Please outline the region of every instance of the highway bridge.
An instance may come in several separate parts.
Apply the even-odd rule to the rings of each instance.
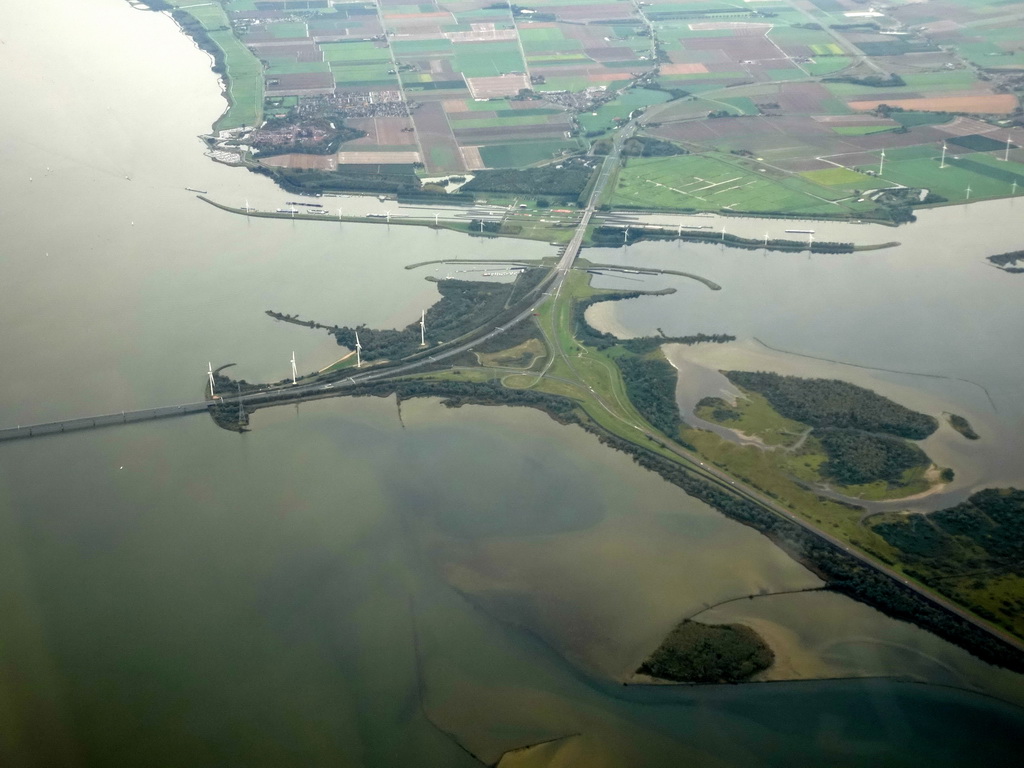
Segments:
[[[20,425],[0,430],[0,441],[4,441],[74,432],[90,429],[156,420],[207,412],[211,405],[211,401],[199,402],[99,415],[26,425]]]

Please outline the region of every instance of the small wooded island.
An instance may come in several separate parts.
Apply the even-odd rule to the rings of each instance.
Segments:
[[[980,437],[965,417],[956,414],[948,413],[946,417],[951,426],[960,434],[967,439],[972,440],[978,440]]]
[[[709,625],[687,619],[681,622],[641,666],[636,672],[661,679],[679,682],[708,684],[741,682],[768,668],[774,662],[774,653],[757,632],[742,624]]]

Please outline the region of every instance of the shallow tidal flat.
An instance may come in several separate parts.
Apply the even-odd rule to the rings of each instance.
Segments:
[[[536,461],[554,462],[566,475],[575,497],[570,500],[558,486],[525,486],[514,479],[537,474],[527,455],[497,473],[482,464],[468,493],[477,498],[463,510],[450,510],[420,519],[420,535],[428,554],[448,582],[475,605],[498,620],[523,627],[585,671],[603,677],[626,680],[683,617],[723,600],[751,594],[820,587],[822,582],[756,532],[731,521],[666,482],[654,479],[623,454],[610,451],[577,427],[563,427],[539,413],[514,409],[463,408],[449,416],[428,402],[403,403],[403,418],[409,429],[424,429],[441,418],[471,418],[499,424],[507,440],[528,434],[532,440],[559,442],[561,455],[536,456]],[[582,488],[570,479],[585,471],[591,482]],[[644,482],[645,493],[637,494],[635,483]]]
[[[775,662],[770,668],[754,676],[753,681],[770,681],[883,676],[978,691],[1019,704],[1024,704],[1024,676],[1009,674],[978,660],[965,651],[906,622],[892,620],[871,607],[850,601],[840,594],[821,592],[769,596],[737,601],[714,608],[699,615],[696,620],[709,623],[741,623],[755,629],[775,651]]]

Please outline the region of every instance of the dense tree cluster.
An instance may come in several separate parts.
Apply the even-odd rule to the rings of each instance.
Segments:
[[[892,484],[898,484],[906,470],[916,467],[927,466],[931,461],[920,448],[900,438],[868,433],[860,430],[844,429],[815,429],[815,433],[829,457],[821,466],[821,472],[826,476],[834,479],[844,485],[857,485],[882,480]]]
[[[879,75],[870,75],[861,77],[849,75],[828,77],[822,78],[822,82],[847,83],[863,86],[880,88],[905,86],[906,83],[902,77],[894,72],[886,77]]]
[[[958,566],[974,570],[1007,570],[1024,574],[1024,490],[992,488],[980,491],[961,504],[927,515],[911,515],[900,519],[876,523],[873,527],[884,539],[910,557],[912,562],[919,562],[948,572],[950,563],[939,562],[954,553],[965,554],[954,559]]]
[[[762,394],[775,410],[783,416],[816,427],[861,430],[911,439],[925,439],[937,429],[938,423],[934,417],[913,411],[865,388],[836,379],[808,379],[763,372],[725,371],[725,375],[736,385]]]
[[[665,344],[674,344],[693,345],[701,343],[725,343],[734,341],[736,337],[728,334],[709,334],[700,333],[686,336],[671,336],[663,335],[657,336],[639,337],[621,340],[619,344],[634,354],[644,355]]]
[[[381,193],[408,194],[420,191],[422,185],[411,166],[386,166],[382,167],[368,166],[339,166],[335,171],[325,171],[313,169],[287,168],[252,165],[249,169],[256,173],[270,177],[285,190],[301,194],[313,194],[329,191],[355,191]]]
[[[482,326],[499,316],[520,297],[538,284],[545,274],[545,269],[532,269],[522,272],[512,284],[481,281],[443,280],[437,283],[441,299],[425,312],[426,339],[430,346],[457,338],[470,329]],[[394,360],[408,356],[420,349],[420,328],[417,320],[400,330],[372,329],[365,326],[351,327],[334,327],[330,330],[340,345],[355,349],[357,331],[364,361],[381,359]]]
[[[668,436],[674,438],[678,436],[682,421],[675,394],[677,378],[675,369],[666,361],[659,359],[652,359],[630,355],[625,355],[616,358],[630,401],[650,424]]]
[[[486,192],[527,195],[533,197],[539,195],[546,195],[562,199],[570,199],[575,201],[585,188],[595,172],[595,168],[580,160],[567,160],[557,165],[549,165],[536,168],[483,170],[476,171],[473,179],[463,185],[462,190],[466,192]]]
[[[709,415],[711,420],[720,423],[724,423],[740,419],[743,414],[722,398],[716,397],[704,397],[695,405],[699,415],[706,409],[710,409]]]
[[[684,619],[641,666],[637,671],[658,678],[682,682],[703,683],[731,683],[740,682],[769,667],[774,660],[774,653],[761,637],[752,629],[740,624],[710,625]]]

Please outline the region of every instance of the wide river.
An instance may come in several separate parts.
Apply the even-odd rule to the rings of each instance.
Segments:
[[[502,765],[665,766],[1012,765],[1024,730],[1024,678],[987,666],[942,640],[836,595],[813,591],[821,582],[758,534],[728,520],[584,434],[529,410],[475,407],[451,410],[432,400],[340,399],[259,412],[246,436],[218,430],[203,416],[0,445],[0,766],[457,766]],[[404,265],[439,257],[541,258],[549,246],[376,225],[249,220],[219,212],[184,190],[197,187],[226,202],[276,207],[290,198],[265,179],[209,161],[199,140],[224,106],[208,61],[165,15],[133,10],[125,0],[0,3],[2,277],[0,281],[0,427],[190,401],[202,396],[206,365],[233,362],[249,380],[286,377],[293,350],[303,372],[326,366],[341,354],[328,336],[268,319],[267,308],[336,323],[398,328],[437,298],[435,287]],[[839,367],[901,399],[967,414],[984,438],[968,450],[943,433],[929,447],[964,477],[951,494],[981,484],[1020,482],[1023,279],[984,266],[983,256],[1021,245],[1020,212],[1007,202],[927,214],[912,228],[863,230],[862,241],[902,240],[902,248],[850,256],[792,257],[660,244],[599,256],[698,272],[724,285],[720,293],[677,279],[678,294],[614,307],[602,321],[626,332],[732,332],[738,344],[672,354],[683,371],[681,400],[711,385],[724,363]],[[748,622],[771,640],[779,661],[763,682],[720,687],[622,685],[679,619],[746,594],[765,596],[714,607],[702,616]],[[917,378],[766,352],[753,338],[777,348],[852,364],[951,377]]]

